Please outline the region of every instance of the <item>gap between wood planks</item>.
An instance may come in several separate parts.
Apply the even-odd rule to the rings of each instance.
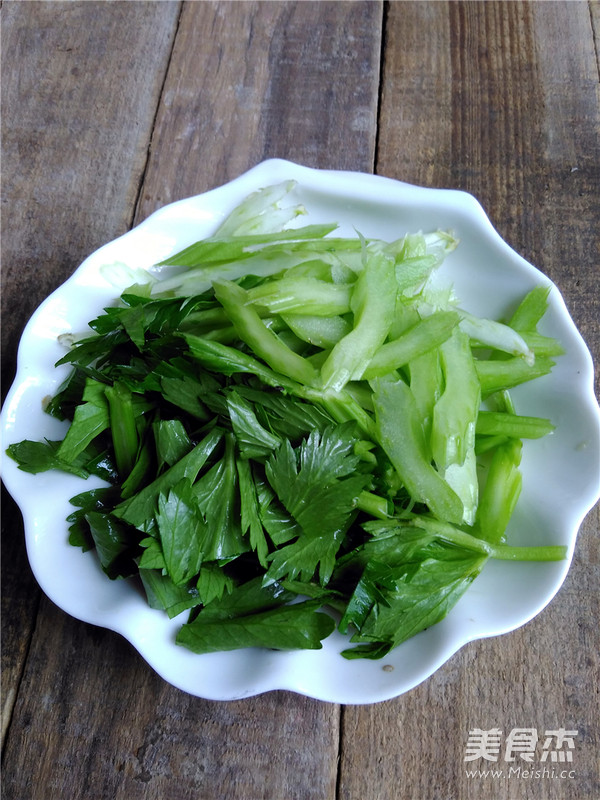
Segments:
[[[591,0],[588,4],[593,40],[599,79],[600,81],[600,49],[599,51],[600,43],[600,7],[596,1]]]
[[[377,174],[377,168],[379,157],[379,145],[380,117],[382,105],[383,83],[385,48],[387,37],[387,25],[391,0],[384,0],[382,7],[380,47],[378,83],[377,104],[375,117],[376,119],[376,126],[373,157],[372,164],[372,171]]]
[[[147,147],[145,164],[140,177],[129,223],[129,227],[132,228],[137,220],[148,166],[150,158],[151,150],[157,119],[164,95],[165,86],[170,67],[174,49],[176,44],[184,5],[183,0],[179,5],[179,9],[170,51],[168,60],[167,60],[156,105],[154,116]]]
[[[37,626],[42,595],[41,591],[38,587],[37,594],[37,598],[33,615],[34,623],[31,627],[25,646],[17,681],[14,686],[4,696],[0,710],[0,763],[4,761],[5,745],[8,739],[9,734],[16,702],[20,689],[29,655],[30,649]]]
[[[387,37],[387,27],[390,5],[393,0],[384,0],[382,5],[380,47],[378,67],[379,71],[378,78],[378,88],[375,113],[376,125],[373,154],[371,163],[372,173],[377,174],[379,157],[380,129],[380,117],[382,105],[383,83],[385,48]],[[344,780],[342,763],[343,747],[345,736],[346,706],[340,703],[338,722],[338,740],[337,763],[335,786],[335,800],[342,800],[342,789]]]

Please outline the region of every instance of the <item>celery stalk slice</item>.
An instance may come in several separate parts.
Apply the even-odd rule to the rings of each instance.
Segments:
[[[357,281],[352,294],[352,308],[354,315],[354,329],[344,337],[335,345],[322,367],[321,372],[324,389],[341,390],[348,381],[361,379],[372,358],[385,340],[393,322],[397,289],[393,262],[387,256],[377,255],[367,255],[364,269]]]
[[[318,382],[318,373],[306,359],[291,350],[266,326],[256,311],[247,304],[247,293],[235,283],[223,280],[214,282],[215,294],[242,340],[273,369],[303,384],[315,386]]]
[[[366,380],[385,374],[410,362],[446,341],[459,321],[459,316],[454,311],[436,313],[418,322],[394,340],[384,343],[375,353],[363,375]]]
[[[425,441],[416,403],[409,387],[401,380],[393,382],[378,378],[371,382],[374,392],[374,402],[377,431],[380,443],[403,483],[414,498],[428,506],[434,515],[444,520],[458,524],[463,520],[463,504],[458,496],[434,468],[428,459]]]

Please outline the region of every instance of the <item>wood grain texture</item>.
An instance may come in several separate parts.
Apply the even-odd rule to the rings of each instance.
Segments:
[[[2,6],[2,144],[4,203],[2,218],[3,330],[3,377],[8,382],[19,335],[26,321],[43,298],[64,281],[90,252],[128,229],[145,164],[157,99],[169,60],[179,9],[179,4],[76,2],[9,2]]]
[[[382,5],[378,2],[291,2],[192,2],[185,5],[152,141],[152,154],[169,152],[169,156],[150,160],[136,219],[140,220],[165,203],[211,189],[231,179],[268,157],[284,157],[314,167],[373,171],[379,75]]]
[[[68,797],[125,800],[196,800],[200,798],[306,798],[313,791],[317,797],[334,798],[339,708],[288,693],[276,692],[242,701],[218,703],[201,700],[176,690],[151,671],[123,639],[101,629],[72,620],[44,599],[29,654],[6,747],[2,797],[37,800]]]
[[[96,247],[124,232],[130,226],[153,123],[156,102],[167,68],[178,15],[178,4],[117,4],[109,14],[104,3],[4,3],[2,7],[2,174],[3,194],[2,225],[2,384],[5,393],[14,374],[18,339],[28,318],[40,302],[72,273],[81,261]],[[3,678],[2,733],[7,729],[40,597],[26,559],[21,518],[12,500],[5,498],[2,522],[2,674]],[[130,31],[137,31],[132,44]]]
[[[4,359],[6,375],[14,368],[17,338],[30,312],[89,252],[168,202],[213,188],[269,156],[289,158],[311,166],[372,171],[423,185],[457,187],[475,194],[510,245],[558,282],[574,318],[599,364],[598,295],[598,31],[598,5],[581,2],[259,2],[11,3],[2,3]],[[9,800],[199,799],[288,800],[565,800],[600,797],[597,757],[600,736],[598,698],[598,507],[583,523],[572,569],[557,598],[532,623],[508,635],[467,645],[423,685],[398,699],[372,706],[334,706],[282,691],[226,704],[191,698],[160,680],[120,636],[73,620],[40,595],[26,561],[20,516],[8,499],[3,516],[3,703],[4,709],[3,796]],[[471,728],[560,727],[578,729],[572,779],[467,778],[463,761],[468,733]]]
[[[557,283],[598,364],[600,341],[598,330],[598,133],[599,129],[598,72],[589,9],[586,3],[391,3],[388,9],[377,171],[409,182],[464,189],[478,197],[502,236]],[[532,622],[509,635],[467,645],[426,683],[397,700],[371,707],[344,708],[342,718],[343,738],[339,798],[368,797],[414,800],[557,798],[581,798],[600,795],[597,756],[600,735],[598,693],[598,514],[597,506],[583,523],[571,572],[556,599]],[[572,779],[472,778],[467,778],[463,761],[469,729],[498,727],[507,735],[514,727],[545,729],[560,726],[579,731]]]

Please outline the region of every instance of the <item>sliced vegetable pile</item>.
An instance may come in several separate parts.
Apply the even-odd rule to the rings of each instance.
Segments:
[[[139,576],[151,607],[165,610],[171,618],[189,609],[176,641],[198,653],[257,646],[277,649],[318,648],[335,627],[349,636],[345,658],[379,658],[411,636],[443,619],[490,558],[552,560],[565,557],[564,547],[513,547],[502,542],[520,492],[522,439],[542,437],[554,429],[549,420],[516,414],[509,389],[549,372],[562,347],[536,330],[548,304],[546,287],[528,293],[506,324],[476,317],[461,308],[449,287],[440,285],[437,268],[458,242],[448,233],[408,234],[393,242],[332,236],[337,225],[288,226],[304,209],[281,203],[294,185],[289,182],[251,194],[212,235],[163,262],[123,293],[118,303],[89,324],[95,333],[77,341],[59,363],[73,366],[69,376],[47,407],[48,413],[71,422],[63,441],[24,441],[7,449],[22,469],[35,473],[50,469],[103,477],[107,485],[73,497],[69,541],[85,550],[95,548],[104,572],[112,579]]]

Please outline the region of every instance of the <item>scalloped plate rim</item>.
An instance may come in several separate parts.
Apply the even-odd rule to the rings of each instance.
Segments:
[[[483,631],[480,626],[469,627],[466,617],[452,629],[453,615],[396,649],[384,662],[394,669],[383,674],[380,663],[358,661],[348,662],[330,648],[306,653],[266,654],[260,650],[196,656],[178,647],[168,663],[156,648],[149,647],[135,619],[115,613],[113,609],[95,612],[64,602],[40,558],[40,546],[36,532],[40,524],[23,487],[42,476],[27,476],[3,456],[4,483],[23,512],[28,556],[36,579],[47,596],[74,618],[115,631],[126,638],[161,677],[184,691],[211,700],[232,700],[281,689],[330,702],[357,704],[377,702],[399,696],[428,678],[468,642],[513,631],[533,619],[557,594],[569,570],[579,527],[600,496],[600,486],[590,481],[574,512],[569,517],[569,529],[562,538],[568,546],[568,557],[553,569],[556,574],[544,593],[515,621],[503,624],[500,620]],[[20,341],[17,358],[17,372],[2,410],[2,427],[7,443],[13,417],[19,414],[19,393],[27,393],[32,332],[54,302],[72,289],[88,286],[90,278],[116,297],[119,293],[98,274],[102,256],[131,242],[134,237],[145,237],[183,210],[198,211],[215,201],[220,212],[212,212],[212,225],[251,190],[292,177],[301,189],[335,198],[351,191],[353,202],[372,201],[392,206],[412,201],[437,204],[465,215],[496,253],[510,261],[513,270],[527,276],[528,282],[550,284],[553,312],[569,336],[569,342],[579,360],[579,400],[589,419],[592,451],[600,448],[600,413],[593,389],[593,364],[589,351],[573,322],[558,288],[538,269],[515,252],[496,231],[476,197],[462,190],[421,187],[381,176],[342,170],[318,170],[281,159],[268,159],[225,184],[204,193],[170,203],[149,215],[142,223],[91,253],[67,280],[40,305],[27,324]],[[200,685],[184,667],[182,674],[173,669],[173,660],[199,665],[195,659],[229,669],[233,677],[206,685],[206,676],[199,667]],[[332,662],[345,677],[349,671],[360,677],[354,680],[311,681],[311,666]],[[402,655],[407,652],[411,665],[425,640],[431,654],[427,664],[410,668],[406,677],[398,678],[394,670],[404,667]],[[165,622],[163,614],[149,609],[139,617],[151,625],[162,616],[161,635],[169,637],[182,618]],[[457,605],[464,607],[482,586],[481,575]],[[244,661],[264,667],[255,676],[243,678]],[[70,548],[82,564],[91,556]],[[110,584],[94,561],[94,569],[106,583]],[[483,572],[498,571],[491,561]],[[371,684],[365,690],[363,674],[368,676]],[[389,191],[389,199],[380,200],[384,189]],[[335,633],[339,645],[347,641]]]

